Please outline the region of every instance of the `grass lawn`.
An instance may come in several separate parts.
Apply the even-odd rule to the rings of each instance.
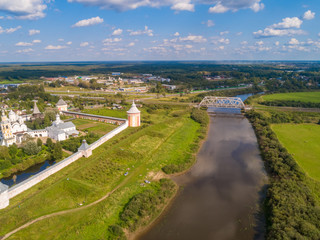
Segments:
[[[99,121],[95,121],[84,119],[76,119],[71,121],[76,125],[77,130],[84,131],[92,132],[99,135],[103,135],[109,132],[117,127],[117,125],[110,124],[98,122]]]
[[[320,149],[319,145],[320,141],[320,125],[312,124],[272,124],[272,129],[276,134],[278,138],[281,143],[289,152],[308,175],[315,180],[320,181]]]
[[[99,109],[86,109],[82,111],[82,112],[90,114],[106,116],[114,117],[119,118],[127,118],[127,114],[126,111],[128,110],[115,110],[103,108]]]
[[[262,96],[263,99],[267,101],[280,100],[292,100],[305,102],[309,102],[320,103],[320,91],[318,92],[304,92],[286,93],[282,93],[267,95]]]
[[[95,150],[90,158],[82,158],[28,190],[10,200],[10,206],[0,211],[0,236],[17,227],[37,217],[62,210],[78,208],[80,203],[87,204],[99,199],[120,184],[119,188],[109,197],[98,204],[76,212],[51,218],[38,222],[15,234],[8,239],[108,239],[108,226],[119,223],[119,215],[123,208],[134,195],[151,186],[141,186],[144,180],[157,181],[153,177],[159,172],[164,165],[179,163],[189,160],[199,133],[200,125],[189,118],[188,112],[177,117],[172,117],[170,111],[181,111],[181,108],[169,110],[158,110],[149,116],[153,123],[139,128],[129,128]],[[127,176],[123,176],[125,172],[129,172]]]

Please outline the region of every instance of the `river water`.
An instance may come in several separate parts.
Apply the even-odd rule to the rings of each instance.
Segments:
[[[187,174],[172,178],[180,187],[180,191],[171,205],[149,230],[137,238],[141,240],[216,240],[235,240],[264,239],[265,228],[264,223],[264,218],[260,210],[261,203],[265,193],[265,186],[267,179],[254,132],[248,120],[239,114],[210,114],[210,123],[208,135],[197,156],[197,162]]]

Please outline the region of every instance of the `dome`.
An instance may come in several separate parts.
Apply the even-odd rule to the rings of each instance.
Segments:
[[[129,114],[131,114],[140,113],[140,112],[137,108],[133,100],[133,103],[131,107],[127,112]]]

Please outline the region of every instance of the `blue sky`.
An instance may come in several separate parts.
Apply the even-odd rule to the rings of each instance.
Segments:
[[[25,0],[0,0],[0,62],[35,61],[102,61],[125,60],[319,60],[320,52],[320,5],[318,0],[204,0]]]

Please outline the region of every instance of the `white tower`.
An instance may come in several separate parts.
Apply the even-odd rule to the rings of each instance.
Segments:
[[[134,102],[134,100],[131,107],[127,113],[128,117],[129,127],[139,127],[141,123],[140,122],[140,112],[137,108]]]

